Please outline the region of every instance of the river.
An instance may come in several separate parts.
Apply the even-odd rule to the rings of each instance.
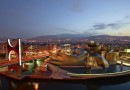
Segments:
[[[42,80],[30,79],[32,80],[28,79],[20,80],[21,81],[14,80],[6,77],[0,76],[0,90],[130,90],[130,76],[127,75],[127,76],[118,77],[114,78],[103,78],[93,79],[82,81],[62,81],[46,80]],[[130,71],[130,67],[123,66],[123,69],[120,69],[120,65],[115,65],[117,66],[112,66],[111,68],[97,71],[98,72],[92,71],[90,72],[93,73],[100,73],[109,72],[107,73],[116,72],[120,72],[118,71],[122,70],[124,71],[129,69]],[[61,69],[65,69],[65,70],[77,73],[88,73],[85,68],[63,68]],[[30,69],[35,69],[33,68],[33,64],[29,64],[32,65],[31,67],[30,65]],[[40,63],[39,64],[40,66]]]
[[[82,81],[60,81],[44,80],[24,80],[18,81],[3,77],[0,78],[0,90],[130,90],[130,77],[128,76],[124,77],[112,78],[107,79],[107,78],[102,79],[98,79]]]

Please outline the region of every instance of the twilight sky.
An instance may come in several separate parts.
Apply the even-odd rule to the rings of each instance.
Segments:
[[[74,34],[82,33],[87,35],[88,34],[97,35],[101,34],[118,35],[125,35],[130,36],[130,0],[0,0],[0,38],[4,37],[17,38],[29,38],[42,35],[51,35],[67,33]]]

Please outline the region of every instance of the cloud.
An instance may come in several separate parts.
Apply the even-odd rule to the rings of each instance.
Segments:
[[[107,28],[106,27],[106,25],[102,23],[98,24],[91,26],[94,28],[92,29],[99,30]]]
[[[112,29],[116,29],[120,28],[120,27],[119,23],[110,23],[106,25],[108,27]]]
[[[111,29],[116,29],[120,28],[120,23],[109,23],[107,24],[103,23],[100,23],[93,25],[91,29],[88,30],[104,30],[108,28]]]
[[[118,29],[130,24],[130,20],[128,19],[130,19],[130,15],[126,15],[126,16],[119,20],[111,23],[99,23],[92,25],[93,26],[89,29],[87,30],[95,30],[93,31],[98,30],[112,29]]]
[[[126,19],[130,19],[130,15],[126,15],[125,18]]]

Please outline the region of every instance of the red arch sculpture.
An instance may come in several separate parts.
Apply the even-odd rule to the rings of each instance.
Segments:
[[[17,43],[15,46],[12,45],[10,39],[8,39],[7,42],[7,47],[8,53],[7,51],[8,55],[9,62],[11,59],[11,51],[14,50],[18,55],[18,60],[20,67],[21,65],[21,40],[20,39],[16,39]]]

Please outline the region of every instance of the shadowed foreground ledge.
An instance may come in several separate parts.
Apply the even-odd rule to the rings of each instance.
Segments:
[[[117,77],[121,76],[130,75],[130,70],[123,71],[121,72],[109,73],[95,74],[82,74],[72,73],[65,70],[63,70],[58,67],[48,63],[44,63],[42,64],[46,64],[48,65],[48,69],[52,71],[51,72],[50,74],[45,76],[45,75],[34,73],[36,74],[28,75],[22,75],[22,77],[16,77],[12,75],[8,74],[5,73],[7,72],[1,73],[1,74],[7,77],[12,78],[17,80],[21,80],[26,78],[31,79],[44,79],[51,80],[49,79],[56,80],[84,80],[98,78],[113,77]]]

